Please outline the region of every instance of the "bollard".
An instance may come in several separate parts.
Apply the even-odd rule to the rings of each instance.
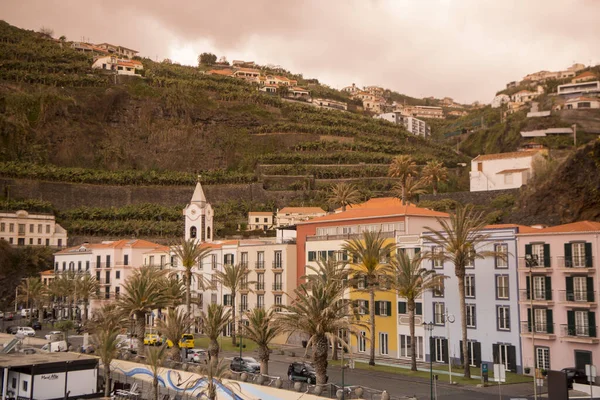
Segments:
[[[281,378],[277,378],[277,380],[275,382],[275,387],[279,389],[282,388],[283,384],[283,380],[282,382]]]
[[[295,382],[294,385],[294,389],[298,392],[300,392],[302,389],[302,383],[300,382]]]
[[[248,374],[246,373],[242,373],[240,377],[240,379],[242,382],[246,382],[248,378]]]
[[[336,398],[339,400],[341,400],[344,396],[343,390],[342,389],[338,389],[336,392]]]
[[[362,387],[358,387],[355,389],[355,393],[358,399],[362,398],[362,397],[364,393],[364,389]]]
[[[387,391],[384,390],[381,395],[381,400],[390,400],[390,397]]]

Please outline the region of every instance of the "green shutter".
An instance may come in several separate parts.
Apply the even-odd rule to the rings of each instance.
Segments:
[[[525,247],[525,254],[527,255],[531,255],[532,253],[532,245],[530,244],[526,244]]]
[[[544,262],[544,267],[550,267],[550,246],[549,244],[545,244],[543,245],[544,253],[544,257],[543,264]]]
[[[380,315],[379,306],[379,301],[375,301],[374,304],[375,302],[375,308],[374,313],[376,316]]]
[[[546,311],[547,327],[547,333],[552,334],[554,333],[553,320],[553,313],[551,309],[547,309]]]
[[[574,294],[573,277],[566,277],[566,300],[569,301],[573,301],[574,299]]]
[[[565,267],[572,267],[572,247],[571,243],[566,243],[564,244],[565,262]]]
[[[594,290],[593,277],[587,277],[586,280],[587,300],[588,302],[592,302],[596,301],[593,299],[595,298],[594,294]]]
[[[422,303],[416,303],[416,312],[415,310],[416,315],[422,315]]]
[[[364,303],[366,310],[365,312],[368,314],[370,311],[369,305],[369,301],[366,301],[365,299]]]
[[[529,308],[527,310],[527,330],[530,334],[532,331],[532,310],[533,309]]]
[[[548,300],[552,300],[552,291],[551,278],[550,276],[546,276],[545,279],[545,299]]]
[[[568,309],[567,314],[567,319],[568,325],[567,323],[568,335],[571,336],[575,336],[575,316],[574,311]]]
[[[586,242],[584,247],[585,249],[585,266],[589,268],[593,267],[592,266],[592,259],[593,261],[592,252],[592,244]]]
[[[385,302],[387,303],[387,316],[392,316],[393,312],[392,314],[392,302],[390,301]]]
[[[398,302],[398,314],[406,314],[407,312],[407,303],[405,302]]]
[[[532,277],[528,276],[526,278],[526,296],[527,300],[530,300],[531,298],[531,278]]]
[[[596,333],[595,316],[595,312],[588,312],[589,335],[591,337],[596,337]]]

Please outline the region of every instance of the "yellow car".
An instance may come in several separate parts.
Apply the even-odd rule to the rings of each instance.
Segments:
[[[194,336],[191,334],[183,334],[180,340],[179,341],[179,347],[182,348],[193,348],[195,347],[195,343]],[[169,348],[173,347],[173,342],[167,339],[167,345]]]
[[[160,345],[162,344],[162,340],[158,334],[154,333],[146,333],[144,337],[143,344],[146,345],[155,346]]]

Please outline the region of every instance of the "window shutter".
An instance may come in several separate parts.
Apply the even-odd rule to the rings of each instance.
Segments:
[[[418,315],[422,315],[422,303],[415,303],[416,307],[415,314]]]
[[[223,295],[223,304],[226,305],[227,305],[227,295],[225,295],[227,294]]]
[[[493,349],[493,363],[496,364],[500,363],[499,346],[499,344],[494,344],[492,345]]]
[[[587,277],[586,280],[587,300],[589,302],[594,302],[594,290],[593,277]]]
[[[530,244],[526,244],[525,247],[525,254],[527,255],[531,255],[532,253],[532,245]]]
[[[446,339],[442,339],[443,346],[442,347],[442,358],[445,363],[447,363],[449,362],[448,355],[448,340]]]
[[[386,312],[387,310],[387,316],[392,316],[392,302],[390,301],[385,302],[387,303]]]
[[[553,322],[553,312],[551,309],[547,309],[546,311],[547,327],[547,333],[552,334],[554,333]]]
[[[415,256],[420,253],[420,248],[418,247],[416,248],[414,248],[414,250]]]
[[[533,309],[529,308],[527,310],[527,330],[530,334],[532,331],[532,310]]]
[[[573,301],[574,299],[574,292],[573,277],[566,277],[566,300],[569,301]]]
[[[476,297],[476,280],[474,274],[472,277],[472,293],[473,297]]]
[[[435,342],[435,340],[434,338],[430,336],[429,340],[430,356],[430,360],[436,360],[437,358]]]
[[[366,301],[365,299],[364,304],[366,310],[364,311],[367,313],[369,313],[370,310],[369,305],[369,301]]]
[[[552,300],[552,293],[551,278],[550,276],[546,276],[545,279],[545,291],[546,291],[545,295],[545,299],[548,300]]]
[[[473,356],[475,363],[476,366],[479,367],[481,366],[481,343],[479,342],[474,342],[473,344],[474,356]]]
[[[463,346],[463,342],[461,339],[459,342],[459,346],[460,352],[459,350],[460,356],[460,361],[461,365],[464,364]]]
[[[575,333],[575,312],[571,310],[567,310],[567,322],[568,335],[574,335]]]
[[[589,335],[591,337],[596,337],[596,333],[595,316],[595,312],[588,312]]]
[[[572,247],[571,243],[565,243],[564,245],[565,267],[572,267]]]
[[[374,313],[376,316],[380,315],[379,303],[380,303],[379,301],[375,301],[375,313]]]
[[[498,256],[494,256],[494,268],[497,268],[498,266],[497,264]],[[498,245],[494,245],[494,252],[498,253]]]
[[[513,372],[517,373],[516,356],[516,347],[511,345],[512,346],[508,346],[507,350],[508,362],[508,369]]]
[[[585,251],[585,266],[589,268],[593,267],[592,266],[592,244],[587,242],[586,242],[584,247]]]
[[[530,300],[531,298],[531,278],[532,277],[528,276],[526,278],[526,296],[527,300]]]
[[[550,246],[549,244],[545,244],[543,245],[544,253],[544,258],[543,263],[544,261],[544,267],[550,267]]]

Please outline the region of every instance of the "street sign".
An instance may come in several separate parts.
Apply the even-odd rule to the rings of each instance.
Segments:
[[[484,373],[488,373],[488,367],[487,363],[482,363],[482,372]]]
[[[495,381],[498,382],[505,382],[506,380],[506,376],[505,371],[506,373],[505,366],[502,364],[494,364],[494,373]]]
[[[596,366],[594,365],[586,364],[585,367],[585,372],[587,376],[588,380],[588,382],[594,382],[597,375],[596,374]]]

